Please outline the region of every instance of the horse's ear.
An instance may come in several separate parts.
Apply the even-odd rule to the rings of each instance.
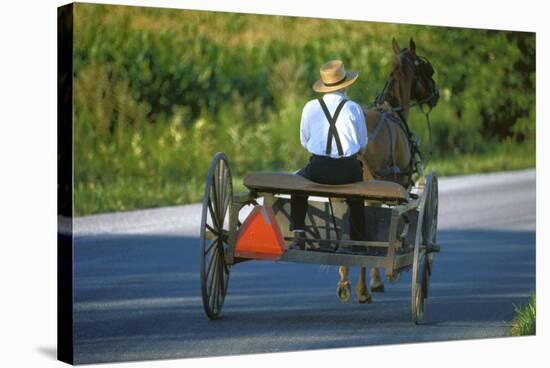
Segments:
[[[413,38],[411,36],[410,40],[410,44],[409,49],[411,53],[415,58],[416,56],[416,45]]]
[[[399,54],[401,50],[401,49],[398,44],[394,36],[392,39],[392,47],[395,53],[395,54]]]

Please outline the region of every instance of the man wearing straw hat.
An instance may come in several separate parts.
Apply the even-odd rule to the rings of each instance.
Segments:
[[[366,148],[368,138],[363,110],[358,104],[348,99],[346,93],[346,89],[357,80],[358,73],[350,71],[346,72],[343,62],[339,60],[331,60],[320,67],[320,79],[311,86],[315,92],[324,93],[322,97],[309,101],[305,106],[302,113],[300,129],[300,137],[301,143],[311,154],[309,163],[296,174],[318,183],[336,185],[362,181],[362,165],[356,156]],[[291,199],[291,216],[292,220],[291,229],[294,233],[294,239],[290,245],[291,249],[304,249],[306,244],[305,227],[305,220],[307,209],[307,196],[299,195],[293,195]],[[355,240],[364,240],[364,209],[362,200],[347,200],[350,207],[350,239]]]

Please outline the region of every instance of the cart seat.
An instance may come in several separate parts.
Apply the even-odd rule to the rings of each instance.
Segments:
[[[244,179],[244,184],[248,189],[263,192],[281,194],[303,194],[320,196],[325,197],[361,197],[367,200],[389,200],[401,202],[407,201],[409,197],[407,191],[399,184],[388,181],[373,180],[340,185],[334,185],[320,184],[309,180],[301,176],[289,173],[269,172],[255,172],[247,175]]]

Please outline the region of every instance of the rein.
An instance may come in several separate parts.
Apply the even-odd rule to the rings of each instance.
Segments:
[[[429,116],[439,97],[439,94],[434,84],[430,86],[431,94],[427,97],[421,100],[412,101],[406,104],[399,104],[395,106],[391,103],[398,99],[390,93],[389,88],[392,76],[390,75],[387,79],[381,92],[376,96],[374,104],[369,105],[384,113],[394,113],[399,119],[401,123],[400,125],[404,130],[408,137],[411,148],[411,157],[408,170],[399,173],[409,176],[409,182],[412,182],[413,163],[415,152],[421,153],[417,144],[413,139],[408,123],[402,113],[404,109],[418,106],[420,110],[425,117],[426,124],[428,128],[429,140],[428,156],[425,162],[426,164],[431,160],[433,152],[433,146],[431,125]],[[425,86],[430,83],[425,80],[426,74],[423,70],[418,68],[418,62],[405,57],[406,63],[412,63],[414,71],[421,74],[417,76]],[[382,176],[394,174],[393,175],[399,174],[395,171],[395,166],[382,171],[384,171]],[[383,107],[385,102],[389,103],[390,109]],[[426,59],[420,58],[426,62],[430,63]],[[433,74],[433,70],[429,77]],[[425,107],[427,104],[427,110]]]
[[[430,86],[431,91],[430,95],[421,100],[412,101],[406,104],[393,105],[391,100],[398,100],[388,90],[392,76],[390,75],[387,79],[381,92],[376,97],[373,105],[377,110],[391,112],[395,113],[403,123],[411,145],[412,156],[414,156],[414,149],[420,154],[420,152],[416,144],[412,139],[412,135],[407,122],[402,113],[404,109],[418,106],[421,112],[425,117],[426,124],[428,128],[429,138],[428,156],[426,160],[426,164],[431,159],[433,152],[432,130],[429,116],[439,97],[439,94],[435,86]],[[412,63],[415,71],[419,70],[418,67],[418,62],[413,61],[406,57],[405,59],[407,63]],[[418,78],[420,78],[425,87],[427,83],[424,78],[426,77],[424,72],[420,71]],[[387,101],[390,105],[389,109],[382,106]],[[433,99],[437,99],[435,103],[430,103]],[[428,60],[421,58],[425,63]],[[425,107],[427,104],[427,110]]]
[[[429,101],[438,95],[434,90],[429,96],[419,101],[413,101],[403,105],[393,106],[389,109],[384,110],[394,112],[399,112],[407,108],[411,108],[417,106],[419,106],[422,112],[424,113],[423,109],[423,105],[427,105]],[[387,93],[387,90],[389,86],[390,77],[386,81],[384,86],[380,94],[379,93],[375,99],[374,104],[367,105],[370,107],[375,107],[379,110],[383,110],[382,105],[385,101],[384,97]],[[395,97],[390,95],[391,99]],[[384,99],[381,103],[378,101]],[[432,109],[430,106],[430,111]]]
[[[430,120],[429,116],[433,107],[429,106],[427,111],[425,111],[423,105],[418,106],[423,114],[424,114],[426,123],[428,128],[429,137],[429,141],[428,156],[426,159],[426,164],[431,160],[433,152],[432,132]]]

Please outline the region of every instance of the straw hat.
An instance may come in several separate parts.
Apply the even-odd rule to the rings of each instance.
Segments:
[[[340,60],[331,60],[320,67],[320,73],[321,79],[315,82],[312,87],[315,92],[322,92],[320,93],[332,92],[346,87],[354,83],[358,76],[358,73],[352,71],[346,72],[343,62]]]

